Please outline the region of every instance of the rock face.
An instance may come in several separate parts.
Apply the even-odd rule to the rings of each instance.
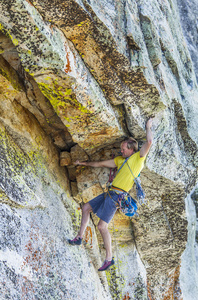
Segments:
[[[196,32],[197,30],[197,20],[195,16],[197,15],[198,11],[198,7],[196,1],[197,0],[192,1],[188,1],[178,0],[178,6],[180,13],[181,24],[188,44],[188,46],[191,56],[195,71],[196,71],[196,78],[198,78],[197,72],[198,68],[198,60],[197,53],[198,41]]]
[[[2,0],[0,4],[0,140],[0,209],[1,239],[0,250],[1,272],[1,299],[154,299],[158,300],[172,299],[195,300],[198,293],[197,199],[198,135],[198,92],[195,72],[197,68],[196,59],[197,42],[194,27],[189,31],[187,25],[193,23],[197,9],[191,10],[195,2],[170,1],[142,0],[105,1],[85,0],[52,1],[46,0]],[[78,248],[69,246],[67,240],[75,235],[80,224],[81,205],[104,191],[109,177],[109,169],[74,167],[75,160],[101,160],[110,159],[119,153],[119,145],[125,136],[133,136],[142,144],[145,139],[145,122],[150,117],[154,117],[153,124],[154,141],[141,176],[142,184],[146,193],[147,204],[139,207],[139,216],[130,219],[117,212],[113,221],[109,224],[116,265],[109,271],[98,275],[97,270],[104,257],[103,243],[97,229],[98,218],[92,214],[85,236],[83,245]]]

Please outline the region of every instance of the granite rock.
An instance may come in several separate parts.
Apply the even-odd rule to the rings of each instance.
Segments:
[[[2,299],[155,299],[195,300],[198,293],[197,207],[198,127],[197,75],[196,6],[195,1],[189,1],[125,0],[71,0],[65,1],[33,0],[2,0],[0,4],[0,165],[1,246],[0,250]],[[104,245],[97,228],[98,217],[92,214],[85,235],[83,244],[80,248],[68,246],[67,239],[75,236],[80,225],[81,209],[82,205],[106,189],[109,178],[109,169],[91,168],[72,165],[76,159],[96,161],[110,159],[119,154],[121,141],[128,135],[135,137],[141,146],[145,140],[145,125],[148,117],[154,117],[153,124],[154,141],[141,175],[142,184],[146,193],[146,204],[138,207],[139,216],[130,219],[118,212],[109,225],[116,265],[108,272],[98,274],[97,270],[104,257]],[[67,167],[60,166],[60,154],[66,152],[70,159]],[[135,197],[134,188],[130,193]]]

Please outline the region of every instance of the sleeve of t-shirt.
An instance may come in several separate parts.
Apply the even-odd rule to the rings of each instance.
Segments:
[[[137,154],[138,160],[143,161],[146,159],[146,156],[142,157],[140,157],[140,151],[138,151]]]
[[[114,161],[117,167],[118,167],[118,162],[122,157],[123,156],[118,156],[114,158]]]

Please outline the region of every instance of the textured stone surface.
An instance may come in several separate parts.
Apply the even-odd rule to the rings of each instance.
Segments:
[[[195,72],[196,70],[196,76],[198,80],[197,69],[198,71],[198,63],[197,50],[198,46],[197,31],[197,19],[196,17],[198,13],[198,8],[196,0],[190,1],[177,0],[178,6],[180,12],[180,16],[182,28],[184,32],[184,35],[187,41],[189,50],[191,54],[191,56],[194,66]]]
[[[66,166],[71,165],[72,162],[71,159],[70,153],[66,151],[62,151],[64,152],[61,152],[60,157],[60,166]]]
[[[9,119],[9,110],[13,122],[11,131],[8,126],[4,127],[1,122],[1,197],[0,211],[1,217],[1,247],[0,251],[1,261],[1,299],[42,299],[49,298],[60,299],[77,297],[83,299],[97,295],[97,299],[109,299],[107,283],[103,282],[99,284],[100,280],[93,266],[100,264],[99,255],[94,250],[98,249],[96,237],[92,241],[92,256],[86,254],[88,250],[84,246],[80,248],[73,248],[67,243],[67,239],[72,237],[79,223],[80,211],[78,207],[69,195],[69,189],[68,180],[64,170],[58,166],[58,154],[52,142],[44,133],[33,116],[28,113],[18,104],[10,106],[7,100],[7,124]],[[89,231],[94,235],[92,226]],[[84,270],[85,265],[90,272]]]
[[[195,71],[197,71],[196,58],[196,3],[177,1],[138,0],[134,1],[90,0],[49,1],[1,0],[0,7],[0,162],[1,246],[0,251],[2,296],[6,299],[147,299],[172,299],[195,300],[198,293],[197,272],[198,253],[196,236],[197,182],[198,153],[197,149],[198,139],[197,131],[198,125],[198,95]],[[76,159],[89,160],[105,160],[119,154],[119,145],[124,136],[133,135],[142,144],[145,139],[145,123],[149,116],[155,116],[153,123],[154,141],[141,176],[142,183],[146,193],[147,205],[139,207],[139,216],[131,220],[117,212],[109,226],[113,241],[113,249],[116,263],[112,270],[99,275],[97,270],[104,258],[103,243],[96,227],[98,218],[92,214],[82,247],[78,248],[68,246],[67,239],[74,236],[79,226],[80,206],[105,190],[109,175],[109,169],[78,167],[72,165]],[[71,157],[68,168],[60,167],[60,153],[66,151]]]
[[[196,293],[197,295],[198,279],[198,251],[197,234],[198,230],[197,229],[198,227],[197,212],[196,197],[197,191],[197,186],[192,192],[186,199],[186,211],[188,222],[188,240],[186,248],[182,255],[181,266],[181,273],[180,277],[181,287],[184,299],[194,300]]]
[[[87,161],[89,158],[85,151],[78,145],[75,145],[75,146],[71,148],[70,154],[71,154],[72,163],[75,163],[77,159],[78,160],[83,161]]]

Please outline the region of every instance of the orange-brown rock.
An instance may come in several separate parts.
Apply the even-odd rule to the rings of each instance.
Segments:
[[[72,164],[71,156],[69,152],[65,151],[64,151],[60,153],[60,166],[68,166]]]
[[[76,145],[72,147],[70,152],[72,161],[73,164],[76,160],[84,161],[87,161],[89,158],[85,151],[78,145]]]
[[[78,194],[78,190],[77,183],[75,182],[71,182],[71,192],[73,197],[77,196]]]

